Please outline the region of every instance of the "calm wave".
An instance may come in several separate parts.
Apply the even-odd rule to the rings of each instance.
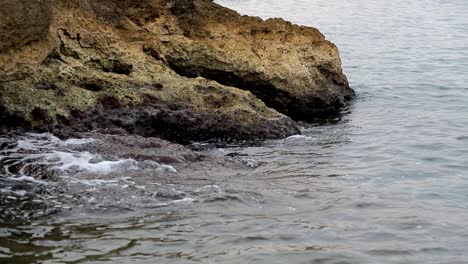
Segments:
[[[86,263],[300,263],[467,263],[468,257],[468,160],[468,2],[459,0],[422,0],[408,1],[360,0],[356,1],[332,0],[217,0],[222,4],[245,14],[267,17],[282,17],[295,23],[317,27],[340,48],[344,69],[358,97],[340,117],[304,125],[303,135],[249,147],[237,146],[207,150],[210,154],[221,157],[230,156],[251,168],[225,174],[211,170],[191,176],[178,176],[178,167],[167,167],[163,164],[143,164],[130,160],[107,160],[100,156],[96,162],[75,164],[81,171],[69,171],[64,157],[75,156],[80,161],[90,154],[48,135],[38,140],[36,134],[19,140],[29,143],[15,160],[29,161],[39,144],[49,155],[39,157],[54,169],[60,169],[55,183],[32,182],[29,178],[4,179],[0,197],[5,202],[20,200],[22,207],[12,209],[23,211],[33,221],[26,224],[11,222],[0,227],[0,258],[9,263],[59,263],[63,262]],[[4,139],[2,157],[9,157],[6,150],[16,148],[14,141]],[[107,165],[105,175],[94,169]],[[15,212],[7,212],[11,220]],[[27,183],[20,186],[18,179]]]

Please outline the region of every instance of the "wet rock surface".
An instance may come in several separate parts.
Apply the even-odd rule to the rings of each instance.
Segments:
[[[138,136],[139,135],[129,135],[121,131],[109,131],[112,133],[104,133],[107,131],[102,131],[102,133],[73,133],[67,134],[67,138],[75,136],[86,139],[93,139],[89,143],[85,144],[70,145],[72,150],[80,152],[86,151],[98,155],[104,160],[115,160],[130,159],[139,162],[151,161],[170,166],[174,168],[168,171],[174,171],[185,176],[193,176],[197,174],[203,175],[203,173],[208,173],[207,169],[219,170],[222,166],[224,172],[237,173],[243,170],[248,170],[248,168],[240,163],[229,158],[217,157],[209,155],[203,152],[194,151],[185,146],[173,143],[159,138]]]

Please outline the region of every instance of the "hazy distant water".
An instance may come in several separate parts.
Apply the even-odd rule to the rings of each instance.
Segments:
[[[12,263],[40,260],[44,263],[60,263],[65,260],[80,263],[365,263],[373,264],[400,263],[468,263],[468,1],[446,0],[385,1],[381,0],[219,0],[217,1],[242,13],[264,17],[282,17],[295,23],[316,27],[340,48],[345,72],[358,96],[343,116],[321,124],[304,124],[304,135],[276,141],[269,141],[254,147],[238,147],[211,150],[212,154],[222,156],[236,151],[247,165],[258,166],[248,174],[211,176],[201,179],[182,179],[175,173],[149,180],[125,170],[104,176],[91,174],[82,179],[77,176],[62,183],[72,189],[73,184],[82,184],[85,191],[78,202],[73,195],[65,198],[49,192],[44,198],[57,204],[57,208],[72,208],[67,214],[52,215],[24,226],[12,224],[0,229],[0,258]],[[30,147],[36,148],[37,140],[26,140]],[[82,160],[88,154],[73,153]]]
[[[308,138],[290,140],[283,143],[272,143],[273,148],[249,149],[244,151],[278,163],[278,171],[282,166],[275,156],[282,153],[282,160],[297,171],[297,175],[319,174],[314,183],[330,184],[338,190],[333,200],[319,198],[309,201],[316,210],[309,210],[309,217],[330,224],[329,229],[316,233],[336,235],[335,240],[325,242],[337,247],[323,251],[333,255],[356,256],[356,263],[468,263],[468,167],[468,0],[421,0],[409,1],[359,0],[355,1],[331,0],[322,1],[292,0],[281,1],[241,0],[220,0],[219,2],[244,14],[272,17],[282,17],[295,23],[317,27],[325,36],[339,47],[345,72],[358,95],[348,114],[334,124],[306,129]],[[323,241],[314,234],[308,237],[320,245]],[[336,178],[323,179],[328,175]],[[306,178],[298,176],[301,182]]]

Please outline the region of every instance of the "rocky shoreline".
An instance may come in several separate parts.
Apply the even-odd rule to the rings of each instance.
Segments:
[[[153,0],[131,1],[94,0],[90,1],[68,0],[38,0],[33,3],[25,0],[6,0],[0,3],[0,120],[0,130],[47,131],[65,135],[70,132],[102,131],[135,134],[147,137],[156,137],[184,144],[194,141],[204,141],[213,139],[230,140],[277,139],[300,133],[297,121],[311,119],[320,115],[338,112],[354,95],[341,68],[338,49],[315,28],[294,25],[281,19],[264,20],[254,17],[242,16],[209,0]]]

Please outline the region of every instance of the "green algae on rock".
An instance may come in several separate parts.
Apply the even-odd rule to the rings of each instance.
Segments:
[[[236,13],[207,0],[168,1],[148,0],[136,2],[128,0],[118,1],[95,0],[87,2],[75,0],[45,1],[40,12],[52,15],[48,17],[32,16],[30,22],[42,26],[34,33],[24,32],[28,42],[1,42],[7,47],[0,51],[0,126],[7,128],[20,127],[39,130],[67,130],[85,131],[99,129],[120,129],[146,136],[154,136],[185,143],[195,140],[208,140],[213,138],[242,140],[253,139],[280,138],[299,133],[298,125],[283,113],[296,117],[301,108],[303,115],[331,109],[317,98],[326,98],[334,107],[353,94],[341,70],[336,47],[326,41],[317,30],[295,26],[281,20],[263,21],[257,18],[241,17]],[[36,5],[25,6],[1,5],[1,12],[39,12]],[[310,66],[310,61],[315,61],[313,70],[297,75],[296,67]],[[272,36],[259,38],[242,37],[246,31],[254,35],[276,32]],[[293,55],[287,61],[279,49],[290,50]],[[308,57],[297,49],[313,50]],[[318,73],[318,69],[323,69],[326,75],[311,75],[310,72]],[[315,78],[313,83],[302,82],[304,78]],[[13,21],[22,22],[23,16],[14,16]],[[313,94],[318,96],[308,101],[302,100]],[[219,16],[220,12],[227,12],[227,19]],[[269,38],[274,49],[268,48]],[[205,19],[201,18],[202,12],[206,12]],[[2,39],[6,31],[2,29]]]

